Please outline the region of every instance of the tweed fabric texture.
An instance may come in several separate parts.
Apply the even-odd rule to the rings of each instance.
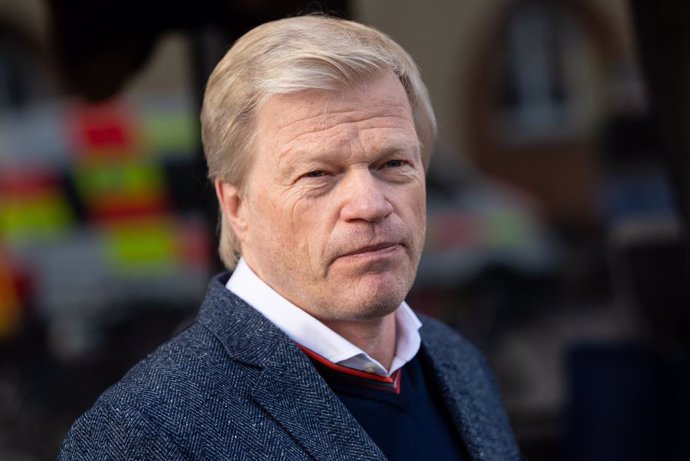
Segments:
[[[309,360],[287,336],[255,310],[224,287],[228,275],[224,274],[212,280],[198,316],[193,324],[135,366],[117,383],[106,391],[69,431],[58,455],[58,460],[334,460],[385,460],[384,455],[324,381]],[[519,454],[492,377],[483,359],[473,347],[450,329],[433,320],[424,318],[421,336],[436,378],[440,382],[443,395],[473,461],[518,460]]]

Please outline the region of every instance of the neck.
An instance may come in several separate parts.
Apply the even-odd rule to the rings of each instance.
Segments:
[[[327,326],[344,338],[356,346],[383,365],[389,371],[396,353],[396,324],[395,313],[393,312],[383,317],[365,321],[321,321]]]

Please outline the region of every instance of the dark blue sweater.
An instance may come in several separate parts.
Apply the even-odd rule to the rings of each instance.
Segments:
[[[311,351],[303,349],[308,355],[323,378],[383,452],[389,460],[402,461],[411,460],[469,460],[457,429],[441,403],[439,392],[426,376],[424,358],[418,355],[390,378],[386,378],[333,364]]]

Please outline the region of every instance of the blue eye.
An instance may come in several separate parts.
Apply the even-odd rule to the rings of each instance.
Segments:
[[[400,160],[395,159],[397,160],[393,160],[387,161],[384,165],[384,167],[391,167],[395,168],[396,167],[400,167],[404,165],[404,161]]]
[[[314,170],[316,171],[312,171],[305,174],[302,176],[309,178],[316,178],[321,177],[325,175],[325,172],[322,170]]]

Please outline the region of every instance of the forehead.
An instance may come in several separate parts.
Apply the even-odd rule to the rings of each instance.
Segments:
[[[292,94],[271,96],[257,113],[256,124],[258,140],[274,152],[281,152],[298,145],[305,146],[314,143],[324,143],[335,147],[340,143],[349,143],[354,136],[361,141],[396,143],[403,145],[416,144],[418,141],[408,97],[401,83],[393,74],[383,74],[369,80],[338,90],[331,91],[321,90],[308,90]]]

